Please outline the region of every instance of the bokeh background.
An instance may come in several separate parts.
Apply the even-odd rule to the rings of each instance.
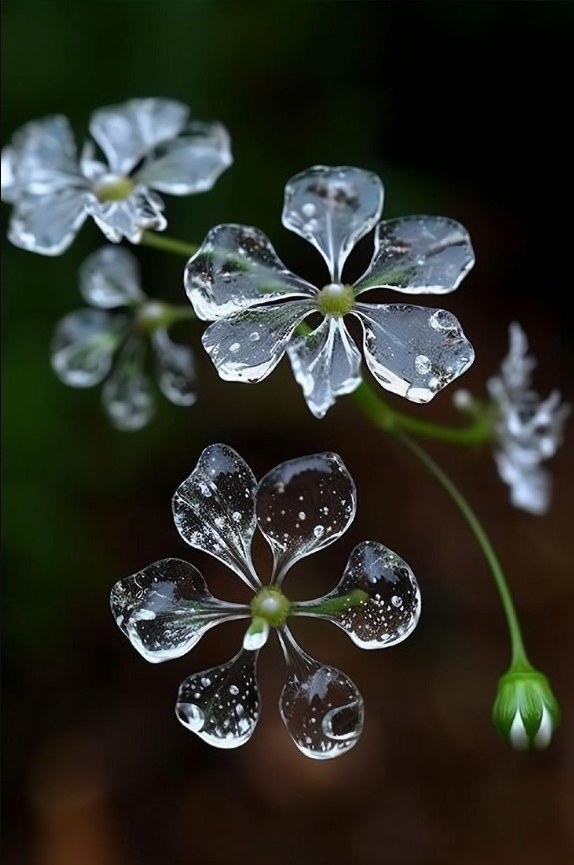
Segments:
[[[135,865],[383,862],[392,865],[563,864],[574,861],[574,703],[572,691],[572,438],[552,464],[557,486],[551,514],[543,520],[512,510],[488,452],[429,445],[482,515],[507,569],[535,664],[548,673],[564,707],[564,725],[547,753],[518,755],[496,737],[489,720],[496,682],[508,661],[506,629],[486,565],[452,504],[413,459],[363,420],[350,400],[341,400],[322,422],[312,419],[286,364],[258,387],[222,383],[199,347],[201,323],[181,326],[177,337],[197,345],[200,401],[189,410],[160,401],[157,419],[144,431],[125,435],[108,427],[96,391],[73,391],[57,382],[48,363],[49,336],[58,318],[80,305],[77,267],[104,240],[91,223],[64,256],[53,259],[31,255],[3,243],[4,632],[4,848],[10,865]],[[508,322],[522,322],[540,362],[536,385],[544,392],[555,386],[571,397],[571,137],[569,129],[573,10],[572,3],[410,2],[4,2],[2,17],[3,144],[27,120],[56,112],[66,114],[82,137],[92,109],[136,96],[171,96],[192,105],[196,117],[221,119],[231,130],[236,163],[207,195],[168,201],[169,234],[197,243],[216,222],[244,222],[264,229],[289,267],[311,279],[323,280],[319,256],[279,223],[284,181],[314,163],[355,164],[378,172],[386,182],[386,215],[441,212],[468,226],[476,248],[478,265],[448,302],[477,348],[477,360],[464,384],[479,394],[506,350]],[[301,757],[285,733],[276,708],[285,670],[277,648],[264,652],[260,665],[265,714],[249,745],[232,753],[210,749],[176,722],[172,708],[180,680],[232,657],[241,637],[241,625],[215,629],[185,658],[156,668],[143,663],[117,629],[108,611],[108,593],[115,580],[163,556],[188,556],[204,571],[215,594],[240,597],[234,579],[206,556],[188,551],[173,527],[169,497],[192,469],[202,448],[216,440],[235,446],[259,474],[293,456],[330,448],[342,454],[359,488],[356,524],[338,544],[297,566],[288,584],[293,597],[311,597],[335,584],[356,541],[380,538],[413,565],[425,597],[421,623],[411,640],[386,653],[362,653],[329,624],[301,621],[295,632],[309,652],[350,673],[366,697],[367,717],[363,741],[351,754],[325,765]],[[141,248],[145,290],[163,299],[182,300],[182,259]],[[429,407],[399,406],[412,414],[455,422],[450,389]]]

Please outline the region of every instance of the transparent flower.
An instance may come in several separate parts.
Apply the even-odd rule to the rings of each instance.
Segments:
[[[527,665],[524,669],[516,670],[512,669],[500,678],[497,696],[493,709],[493,723],[500,735],[509,741],[515,750],[544,749],[550,744],[553,733],[560,721],[560,709],[546,676]]]
[[[180,722],[212,746],[235,749],[252,736],[261,713],[256,673],[258,652],[274,628],[281,644],[287,664],[287,680],[280,698],[280,714],[295,744],[305,755],[319,760],[335,757],[354,746],[362,733],[364,711],[361,693],[344,673],[309,656],[296,643],[287,625],[288,616],[312,616],[329,620],[344,630],[353,642],[365,649],[383,648],[404,640],[416,627],[420,610],[420,593],[412,571],[404,561],[379,542],[363,542],[354,549],[338,586],[326,596],[310,601],[290,602],[281,589],[287,572],[299,560],[335,542],[346,530],[356,514],[356,487],[339,456],[329,452],[287,461],[269,472],[259,483],[241,457],[228,446],[217,444],[204,450],[193,473],[180,485],[173,498],[174,520],[181,536],[190,546],[208,553],[229,566],[255,594],[250,606],[225,602],[212,596],[201,574],[191,565],[179,559],[164,559],[117,583],[110,594],[112,611],[118,626],[147,661],[159,662],[177,658],[192,649],[206,631],[225,620],[250,619],[241,650],[228,663],[187,677],[179,689],[176,710]],[[252,560],[251,547],[256,527],[262,532],[274,555],[270,585],[263,586]]]
[[[554,455],[561,443],[564,423],[570,410],[569,406],[562,403],[560,393],[554,390],[544,401],[531,388],[531,379],[536,360],[528,354],[528,342],[524,332],[518,323],[512,323],[509,329],[510,346],[508,354],[502,363],[499,374],[488,381],[487,385],[495,410],[492,426],[496,444],[494,455],[501,479],[509,486],[512,504],[533,514],[542,515],[548,510],[551,496],[551,478],[548,472],[542,467],[542,463]],[[472,397],[466,397],[467,409],[473,410]],[[457,402],[461,408],[464,399],[459,396]]]
[[[443,217],[413,216],[380,222],[384,190],[377,175],[357,168],[316,166],[292,178],[286,186],[282,219],[285,227],[306,239],[319,250],[329,269],[329,283],[319,289],[289,271],[280,261],[266,236],[256,228],[234,225],[219,225],[209,232],[201,248],[187,263],[185,278],[186,291],[198,317],[213,322],[204,332],[203,343],[222,379],[257,383],[270,374],[287,350],[295,376],[314,415],[321,418],[339,395],[351,392],[360,385],[360,353],[347,328],[349,317],[356,317],[362,326],[364,355],[370,371],[384,388],[418,403],[427,403],[436,393],[469,368],[475,355],[455,316],[445,310],[404,304],[365,304],[358,299],[366,290],[386,288],[407,294],[443,294],[455,290],[475,261],[468,233],[459,223]],[[376,226],[375,249],[370,266],[353,287],[344,282],[342,273],[347,257],[359,240]],[[313,312],[323,317],[319,326],[306,335],[294,336],[297,329]]]
[[[102,393],[104,409],[113,425],[124,431],[140,429],[148,423],[154,412],[154,398],[150,380],[145,371],[146,354],[149,345],[153,353],[159,386],[166,397],[175,405],[188,406],[196,402],[194,363],[192,352],[187,346],[176,344],[169,338],[168,327],[183,317],[189,318],[187,311],[146,297],[140,286],[140,275],[136,259],[126,248],[106,246],[100,249],[86,259],[80,270],[80,290],[83,297],[91,306],[68,314],[57,325],[51,344],[51,364],[62,382],[73,387],[86,388],[105,382]]]
[[[14,204],[7,237],[17,246],[46,255],[57,255],[65,251],[88,216],[92,216],[109,241],[118,242],[124,237],[133,243],[139,243],[145,230],[163,231],[168,223],[163,215],[164,204],[159,194],[186,195],[209,190],[219,176],[232,163],[227,130],[219,123],[188,122],[189,109],[181,103],[166,98],[133,99],[121,104],[97,110],[91,117],[90,133],[104,156],[98,157],[93,141],[89,141],[78,158],[75,140],[67,118],[57,115],[28,123],[14,134],[11,143],[2,150],[2,200]]]

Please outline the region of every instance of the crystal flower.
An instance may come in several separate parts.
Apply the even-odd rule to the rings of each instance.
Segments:
[[[226,620],[251,619],[240,651],[228,663],[187,677],[179,689],[176,710],[180,722],[208,743],[220,748],[235,748],[245,743],[252,735],[260,717],[260,700],[256,672],[258,653],[273,628],[277,634],[287,662],[287,680],[280,698],[280,714],[296,746],[308,757],[330,759],[352,748],[361,736],[364,714],[363,700],[354,683],[342,672],[310,657],[296,643],[286,623],[289,616],[313,616],[334,622],[362,649],[384,648],[403,641],[416,627],[420,610],[420,594],[413,572],[401,558],[378,542],[363,542],[354,549],[338,586],[324,597],[302,602],[290,602],[281,589],[286,574],[297,561],[333,543],[344,533],[356,515],[356,488],[340,457],[329,452],[287,461],[269,472],[259,483],[243,459],[229,447],[218,443],[204,450],[193,473],[180,485],[173,498],[174,519],[180,535],[191,546],[217,558],[234,571],[255,594],[250,606],[225,602],[211,595],[200,572],[187,562],[173,558],[161,560],[118,582],[111,592],[111,608],[117,624],[140,654],[151,663],[169,660],[189,652],[209,629]],[[273,553],[273,569],[270,584],[264,587],[251,559],[251,545],[257,527],[263,534]]]
[[[91,215],[108,240],[118,242],[124,237],[133,243],[139,243],[145,230],[163,231],[168,223],[163,215],[164,204],[158,193],[186,195],[209,190],[232,161],[227,130],[219,123],[188,122],[188,107],[172,99],[133,99],[121,104],[97,110],[91,117],[90,131],[104,158],[97,157],[94,142],[88,142],[78,158],[75,140],[67,118],[57,115],[30,122],[15,133],[11,143],[2,150],[2,199],[14,205],[7,236],[12,243],[27,250],[47,255],[58,255],[67,249],[87,217]]]
[[[551,477],[541,464],[555,454],[562,441],[563,426],[570,409],[568,405],[561,403],[560,393],[555,390],[544,401],[531,388],[531,379],[536,360],[528,354],[528,342],[524,332],[518,323],[511,323],[509,330],[509,351],[501,366],[499,374],[487,382],[488,391],[496,406],[494,433],[496,442],[495,457],[500,477],[510,488],[511,503],[517,507],[538,515],[546,513],[549,507],[551,495]]]
[[[383,184],[375,174],[357,168],[316,166],[292,178],[286,185],[282,224],[315,245],[329,268],[329,283],[320,289],[285,269],[266,236],[256,228],[229,224],[214,227],[186,266],[185,287],[198,318],[214,322],[204,332],[203,343],[222,379],[257,383],[270,374],[287,350],[295,376],[314,415],[321,418],[339,395],[351,392],[360,384],[361,355],[347,328],[349,316],[357,318],[362,326],[364,355],[370,371],[384,388],[417,403],[427,403],[436,393],[469,368],[475,355],[455,316],[445,310],[404,304],[364,304],[357,299],[366,291],[383,287],[407,294],[444,294],[456,289],[475,261],[468,233],[458,222],[443,217],[413,216],[379,222],[383,200]],[[375,247],[371,265],[353,287],[344,282],[342,274],[347,257],[359,240],[376,226]],[[294,336],[297,327],[315,312],[323,318],[320,325],[306,335]]]
[[[193,354],[188,347],[174,343],[168,335],[168,327],[184,316],[187,311],[146,297],[140,286],[140,276],[136,259],[126,248],[106,246],[89,256],[82,265],[80,272],[80,290],[83,297],[91,306],[68,314],[57,325],[51,344],[51,364],[62,382],[73,387],[84,388],[95,386],[106,379],[102,392],[104,409],[113,425],[124,431],[140,429],[148,423],[154,412],[154,398],[149,378],[144,370],[148,343],[153,351],[160,389],[171,402],[183,406],[192,405],[196,400]]]

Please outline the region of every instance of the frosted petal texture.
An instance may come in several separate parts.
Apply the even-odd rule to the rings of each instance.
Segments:
[[[251,559],[251,544],[255,527],[255,496],[256,480],[251,470],[240,456],[226,445],[218,444],[206,448],[201,455],[195,470],[177,489],[172,502],[175,523],[181,536],[189,545],[212,555],[229,566],[249,585],[255,589],[261,583],[254,571]]]
[[[181,723],[209,744],[222,749],[236,748],[246,743],[252,735],[260,718],[260,697],[256,677],[257,652],[242,650],[228,663],[191,676],[184,680],[179,691],[176,709],[176,714]]]

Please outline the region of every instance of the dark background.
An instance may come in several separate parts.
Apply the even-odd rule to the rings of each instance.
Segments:
[[[77,292],[77,267],[104,240],[91,223],[65,255],[51,260],[3,245],[4,525],[5,852],[11,865],[105,865],[383,862],[392,865],[551,865],[573,862],[572,527],[572,449],[566,446],[552,464],[557,490],[550,515],[541,519],[512,510],[489,453],[430,446],[482,515],[503,560],[517,600],[533,662],[547,672],[564,707],[564,725],[547,753],[517,754],[492,731],[489,718],[497,679],[509,661],[504,621],[486,565],[451,502],[424,471],[358,414],[351,400],[341,400],[320,423],[309,414],[286,363],[258,388],[222,383],[198,346],[200,400],[191,410],[159,403],[159,415],[147,430],[122,434],[106,425],[96,391],[74,391],[58,383],[48,365],[49,336],[58,317],[82,305]],[[181,2],[5,2],[3,12],[3,144],[27,120],[61,111],[83,137],[91,110],[135,96],[171,96],[190,104],[197,118],[220,118],[231,131],[236,162],[210,194],[168,201],[169,234],[196,243],[217,222],[244,222],[264,229],[289,267],[313,280],[323,278],[318,255],[279,225],[283,187],[289,176],[316,163],[358,165],[379,172],[386,186],[386,216],[436,212],[459,219],[471,232],[479,263],[446,305],[460,318],[478,353],[464,384],[479,395],[506,350],[508,321],[521,321],[541,362],[536,382],[542,392],[558,386],[571,398],[571,93],[573,10],[571,3]],[[235,581],[209,557],[187,550],[171,523],[170,496],[207,444],[220,440],[234,446],[259,474],[296,455],[332,448],[342,455],[358,485],[359,509],[354,527],[337,545],[297,566],[287,587],[295,598],[310,597],[334,585],[355,542],[378,538],[405,557],[419,577],[425,605],[420,625],[410,641],[386,653],[361,652],[329,624],[303,621],[295,630],[307,650],[350,673],[366,697],[367,719],[363,740],[351,754],[325,765],[307,761],[291,745],[276,708],[284,667],[275,646],[261,656],[264,715],[252,742],[233,753],[211,749],[178,725],[172,710],[178,683],[190,673],[223,662],[234,654],[242,633],[234,624],[210,632],[190,656],[160,667],[145,665],[120,634],[108,611],[108,593],[116,579],[164,556],[187,556],[205,572],[216,595],[239,597]],[[153,296],[182,301],[181,259],[141,248],[145,288]],[[455,421],[450,389],[428,408],[391,404],[426,418]],[[196,322],[177,334],[199,346],[201,324]]]

